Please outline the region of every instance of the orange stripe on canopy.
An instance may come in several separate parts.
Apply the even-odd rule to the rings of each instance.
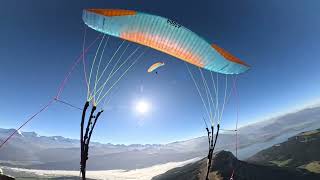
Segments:
[[[242,61],[238,58],[234,56],[225,50],[221,48],[215,44],[210,45],[221,55],[228,60],[233,62],[247,66],[249,66],[244,62]]]
[[[136,11],[130,10],[114,9],[88,9],[88,11],[102,15],[107,16],[120,16],[135,15],[136,13]]]

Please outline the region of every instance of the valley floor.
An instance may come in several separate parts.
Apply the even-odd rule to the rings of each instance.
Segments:
[[[200,158],[196,158],[185,161],[181,162],[172,162],[164,164],[154,166],[146,168],[127,171],[123,170],[117,170],[95,171],[87,171],[87,177],[91,179],[110,180],[149,180],[153,177],[164,173],[169,170],[174,168],[183,166],[196,161]],[[71,177],[67,179],[74,179],[79,176],[79,171],[73,171],[51,170],[43,170],[27,169],[17,168],[1,167],[5,172],[5,173],[16,177],[17,180],[22,179],[48,178],[53,179],[64,179],[67,177]]]

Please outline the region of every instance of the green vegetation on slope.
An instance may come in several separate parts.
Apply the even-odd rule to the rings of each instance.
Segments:
[[[288,139],[288,141],[282,143],[269,148],[262,151],[251,157],[248,161],[258,164],[266,165],[270,165],[282,167],[291,168],[291,169],[296,168],[305,169],[311,172],[320,173],[320,164],[319,166],[320,158],[320,129],[310,131],[301,133],[295,136]]]
[[[318,173],[320,173],[320,161],[315,161],[311,162],[305,165],[298,167],[304,169],[305,169],[311,172]]]

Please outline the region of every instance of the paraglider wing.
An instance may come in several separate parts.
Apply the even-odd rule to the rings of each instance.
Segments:
[[[156,63],[155,63],[148,68],[147,72],[150,73],[159,68],[160,67],[166,65],[162,62],[158,62]]]
[[[83,11],[83,20],[86,25],[93,29],[103,33],[117,37],[147,46],[173,56],[184,61],[199,67],[212,71],[225,74],[239,74],[248,70],[249,66],[242,61],[216,45],[211,45],[206,41],[195,33],[172,20],[162,17],[145,13],[130,10],[110,9],[87,9]]]

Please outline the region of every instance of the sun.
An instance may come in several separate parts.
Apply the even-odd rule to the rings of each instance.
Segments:
[[[150,105],[147,101],[143,100],[139,100],[135,105],[135,109],[137,113],[138,112],[140,114],[146,114],[150,109]]]

